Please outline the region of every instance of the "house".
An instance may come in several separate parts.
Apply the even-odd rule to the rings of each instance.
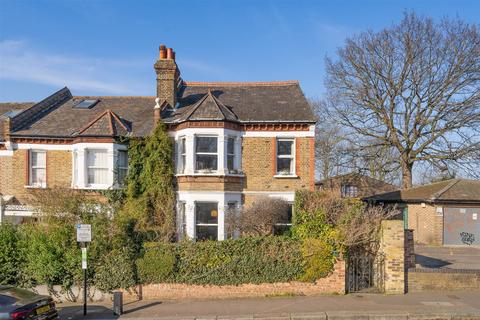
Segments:
[[[370,201],[387,204],[395,204],[404,209],[404,216],[405,228],[414,229],[414,240],[418,243],[438,245],[480,245],[480,180],[451,179],[426,185],[381,194],[366,198]]]
[[[0,192],[2,196],[1,219],[20,222],[33,213],[28,203],[28,193],[35,188],[64,187],[86,190],[102,190],[122,187],[121,182],[128,169],[127,147],[121,143],[121,136],[144,137],[151,133],[157,121],[162,121],[167,125],[169,134],[175,141],[175,154],[178,209],[178,224],[189,238],[226,239],[225,214],[228,208],[251,204],[257,196],[279,197],[293,203],[295,191],[299,189],[314,189],[314,130],[316,119],[297,81],[261,82],[188,82],[181,78],[174,51],[162,45],[155,66],[157,96],[73,96],[67,87],[36,103],[14,104],[0,103],[1,120],[0,143]]]
[[[319,190],[330,190],[342,197],[352,197],[357,198],[369,196],[380,193],[397,190],[399,188],[394,185],[385,182],[362,174],[353,172],[347,174],[335,176],[316,182],[316,188]]]

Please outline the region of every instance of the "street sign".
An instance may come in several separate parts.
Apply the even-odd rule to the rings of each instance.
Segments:
[[[89,224],[78,224],[76,225],[77,235],[77,242],[91,242],[92,237],[91,236],[91,225]]]
[[[86,247],[82,247],[81,249],[82,253],[82,269],[87,269],[87,249]]]

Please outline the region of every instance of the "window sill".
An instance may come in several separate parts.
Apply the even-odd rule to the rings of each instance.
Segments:
[[[222,176],[241,177],[245,177],[245,174],[243,173],[240,174],[240,173],[235,174],[231,173],[224,173],[224,174],[216,172],[214,173],[200,173],[196,173],[185,174],[185,173],[180,174],[176,174],[176,177],[193,176],[217,176],[221,177]]]
[[[114,187],[116,186],[108,185],[87,185],[83,186],[77,186],[73,187],[76,189],[89,190],[101,190],[116,189],[118,189]]]
[[[281,175],[278,174],[273,176],[274,178],[287,179],[293,179],[298,178],[298,175],[293,174],[291,175]]]
[[[47,187],[46,185],[42,186],[36,185],[25,185],[24,188],[29,189],[46,189]]]

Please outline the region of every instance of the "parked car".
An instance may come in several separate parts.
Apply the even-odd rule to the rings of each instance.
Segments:
[[[27,319],[30,320],[43,320],[58,319],[58,314],[52,298],[48,296],[39,295],[31,291],[10,286],[0,286],[0,320],[12,319],[17,320]]]

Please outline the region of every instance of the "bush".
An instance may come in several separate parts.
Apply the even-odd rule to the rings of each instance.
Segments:
[[[299,279],[303,281],[314,281],[320,278],[326,277],[333,269],[336,261],[336,258],[334,254],[335,250],[333,245],[323,240],[323,239],[310,238],[308,239],[304,239],[301,249],[302,254],[305,261],[305,272]]]
[[[39,225],[22,225],[21,230],[20,253],[25,261],[23,271],[23,280],[25,285],[46,284],[50,289],[55,285],[61,285],[64,290],[70,289],[81,278],[80,260],[80,256],[75,239],[74,231],[73,227],[51,225],[47,227]]]
[[[303,273],[303,261],[300,249],[300,242],[288,237],[249,237],[236,240],[193,242],[188,241],[176,244],[159,244],[154,248],[147,248],[144,256],[139,262],[140,278],[146,282],[169,282],[195,284],[234,285],[245,283],[264,283],[285,282],[299,279]],[[162,269],[155,274],[155,268],[145,266],[161,265]],[[160,259],[164,259],[175,258],[175,262],[162,263]],[[171,267],[175,272],[169,272]]]
[[[131,256],[127,250],[115,249],[107,254],[104,258],[102,264],[97,268],[95,276],[95,284],[98,289],[105,292],[111,292],[114,290],[122,288],[128,289],[133,287],[137,284],[136,279],[135,271]]]
[[[15,284],[20,279],[21,263],[21,257],[18,246],[19,236],[16,228],[9,224],[2,224],[0,227],[0,284]]]
[[[146,251],[143,257],[137,260],[137,264],[138,276],[141,283],[154,283],[171,282],[176,261],[176,258],[173,246],[165,245],[151,248]]]

